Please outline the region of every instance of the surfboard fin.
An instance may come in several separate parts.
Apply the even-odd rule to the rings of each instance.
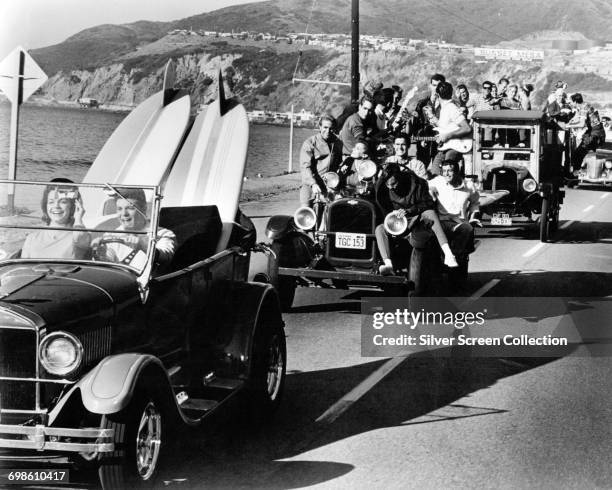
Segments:
[[[232,99],[225,99],[225,88],[223,85],[223,75],[221,74],[221,70],[219,70],[219,107],[222,116],[227,113],[230,109],[236,105]]]
[[[176,94],[176,90],[174,90],[174,87],[176,76],[175,64],[171,58],[165,66],[163,84],[163,100],[162,105],[164,107],[170,103]]]

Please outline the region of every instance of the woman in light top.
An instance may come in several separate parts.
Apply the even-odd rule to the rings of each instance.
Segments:
[[[90,233],[77,231],[63,230],[56,228],[84,228],[82,219],[85,212],[81,197],[76,186],[66,185],[73,182],[67,179],[53,179],[59,185],[48,185],[44,190],[41,202],[42,220],[50,229],[37,231],[29,234],[26,238],[21,253],[21,258],[45,258],[88,259],[90,255]]]

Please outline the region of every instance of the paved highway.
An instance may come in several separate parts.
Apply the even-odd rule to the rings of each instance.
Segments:
[[[288,376],[282,408],[270,425],[254,427],[239,422],[240,405],[202,430],[183,431],[181,442],[171,455],[160,488],[314,488],[318,489],[493,488],[612,488],[610,457],[612,450],[612,361],[610,357],[505,358],[449,359],[440,357],[366,358],[360,356],[360,300],[367,292],[300,288],[292,311],[285,315],[288,350]],[[531,297],[610,297],[612,293],[612,193],[595,189],[568,190],[556,243],[540,244],[534,226],[531,230],[479,229],[480,246],[471,259],[468,296]],[[267,216],[293,209],[298,203],[282,197],[263,203],[250,203],[243,207],[262,231]],[[253,273],[263,267],[262,255],[253,259]]]

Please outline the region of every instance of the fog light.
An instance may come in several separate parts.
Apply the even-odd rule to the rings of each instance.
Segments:
[[[605,168],[608,169],[612,169],[612,160],[606,160],[604,163]]]
[[[395,211],[393,211],[386,216],[384,222],[384,227],[387,232],[391,235],[396,236],[403,234],[407,230],[408,224],[408,220],[405,216],[399,217]]]
[[[304,230],[309,230],[315,227],[316,223],[316,217],[315,213],[311,208],[307,207],[300,207],[294,214],[294,222],[299,229]]]
[[[535,191],[537,187],[537,182],[533,179],[529,178],[524,180],[522,184],[523,188],[525,191],[530,193]]]

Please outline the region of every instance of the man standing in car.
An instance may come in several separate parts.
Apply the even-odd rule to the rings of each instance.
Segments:
[[[322,177],[323,173],[337,169],[342,160],[342,142],[334,135],[335,123],[335,119],[328,115],[323,115],[319,120],[319,129],[318,133],[310,137],[303,143],[300,154],[300,165],[302,181],[300,191],[300,205],[311,207],[314,196],[313,193],[313,186],[315,192],[326,192],[326,187]]]

